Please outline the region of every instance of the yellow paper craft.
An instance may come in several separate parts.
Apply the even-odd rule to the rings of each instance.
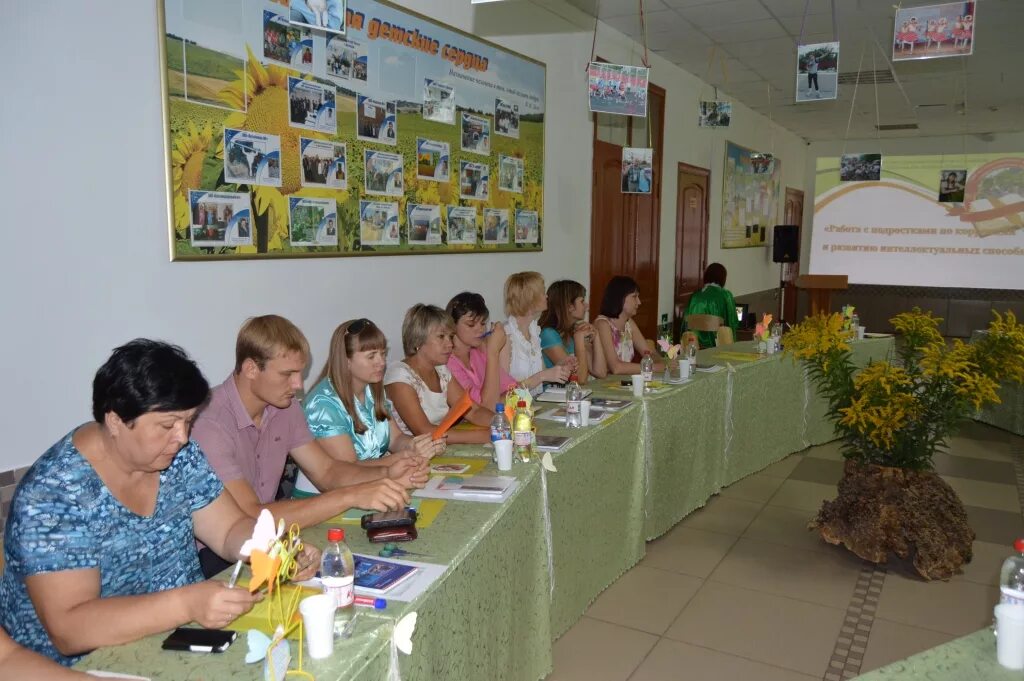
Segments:
[[[273,636],[278,623],[272,623],[274,619],[271,608],[274,607],[274,599],[266,598],[254,605],[250,611],[240,616],[225,627],[229,629],[242,632],[252,629],[258,630],[269,636]],[[307,597],[320,594],[321,590],[292,584],[282,584],[279,589],[280,597],[285,604],[293,600],[297,602]],[[301,616],[296,609],[287,625],[287,638],[297,640],[299,636],[298,625],[301,620]]]

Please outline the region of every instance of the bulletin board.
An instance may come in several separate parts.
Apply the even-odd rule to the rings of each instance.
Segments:
[[[781,161],[772,155],[761,153],[727,141],[723,177],[723,194],[721,248],[767,247],[767,232],[777,223],[781,182]]]
[[[542,250],[543,238],[544,115],[546,70],[544,64],[386,2],[366,0],[327,0],[326,28],[315,28],[302,13],[306,0],[161,0],[159,7],[167,162],[171,260],[259,259],[285,257],[328,257]]]

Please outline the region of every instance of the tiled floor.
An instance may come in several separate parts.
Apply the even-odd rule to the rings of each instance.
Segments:
[[[1024,532],[1014,458],[1024,460],[1024,439],[978,424],[970,424],[952,442],[949,452],[936,456],[936,468],[962,497],[977,535],[973,560],[963,574],[947,582],[924,583],[898,564],[877,570],[841,548],[828,545],[805,527],[824,498],[832,499],[843,468],[837,443],[816,447],[790,457],[727,488],[661,538],[648,544],[646,558],[600,595],[582,619],[555,644],[554,669],[548,681],[665,681],[683,678],[699,681],[783,681],[844,679],[900,659],[988,625],[997,595],[998,571],[1014,540]]]

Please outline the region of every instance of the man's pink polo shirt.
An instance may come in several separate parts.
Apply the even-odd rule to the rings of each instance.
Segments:
[[[248,481],[262,504],[273,502],[280,483],[288,452],[314,440],[300,405],[295,399],[285,410],[266,405],[259,428],[254,424],[242,402],[232,374],[225,381],[213,389],[210,402],[200,414],[193,427],[192,437],[197,441],[212,467],[223,483],[244,478]]]

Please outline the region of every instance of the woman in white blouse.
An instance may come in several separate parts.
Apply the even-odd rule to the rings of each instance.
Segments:
[[[464,391],[458,381],[452,380],[452,375],[446,365],[453,350],[454,322],[448,313],[434,305],[416,304],[406,312],[402,328],[402,340],[405,359],[390,365],[384,378],[385,392],[393,404],[395,421],[402,431],[410,435],[431,433],[435,427],[445,419],[451,407],[461,401]],[[453,429],[447,433],[448,444],[468,443],[477,444],[490,442],[489,428],[471,430]],[[476,426],[488,426],[494,412],[475,404],[464,418]]]
[[[528,271],[509,275],[504,287],[505,309],[508,316],[505,326],[508,341],[500,355],[501,364],[520,384],[536,395],[542,390],[544,383],[565,383],[574,369],[574,357],[545,370],[540,339],[540,328],[536,319],[547,309],[547,298],[543,276],[536,272]]]

